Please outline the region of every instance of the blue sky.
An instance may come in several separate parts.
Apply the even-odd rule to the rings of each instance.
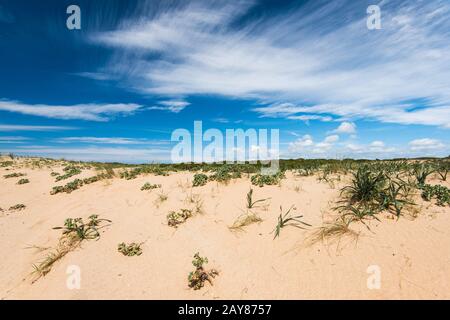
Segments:
[[[202,120],[204,128],[280,129],[280,154],[282,158],[381,158],[427,156],[448,156],[450,152],[450,2],[444,1],[156,1],[97,0],[93,1],[18,1],[0,1],[0,152],[84,160],[137,162],[168,161],[173,144],[170,140],[172,130],[179,128],[192,129],[194,120]],[[81,30],[68,30],[66,8],[73,3],[81,8]],[[366,25],[368,5],[377,4],[381,10],[381,30],[369,30]]]

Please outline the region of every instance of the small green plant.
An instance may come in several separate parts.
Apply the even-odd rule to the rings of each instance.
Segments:
[[[246,196],[247,203],[246,205],[248,209],[254,208],[257,203],[265,202],[265,201],[269,199],[270,198],[262,199],[261,199],[253,201],[253,189],[250,189]]]
[[[20,211],[25,209],[27,207],[23,204],[17,204],[15,205],[10,207],[9,210],[10,211]]]
[[[12,165],[15,163],[12,161],[3,161],[1,162],[0,163],[0,167],[7,167]]]
[[[371,218],[373,218],[379,221],[381,221],[375,216],[376,212],[373,209],[368,206],[363,205],[359,206],[348,205],[347,207],[343,208],[344,210],[343,217],[350,217],[350,222],[356,221],[360,222],[365,225],[368,230],[370,230],[369,226],[366,224],[364,220]]]
[[[182,209],[178,212],[172,210],[167,216],[168,225],[177,228],[179,224],[183,223],[189,218],[193,216],[192,210],[186,209]]]
[[[148,190],[156,189],[157,188],[161,188],[161,184],[151,184],[147,182],[141,187],[141,191]]]
[[[53,177],[58,176],[61,174],[57,172],[51,172],[50,175]]]
[[[56,248],[46,256],[43,260],[36,264],[33,264],[34,272],[37,276],[36,280],[50,272],[54,263],[63,258],[66,254],[80,246],[81,242],[85,240],[98,240],[100,236],[99,229],[103,227],[99,225],[104,222],[111,222],[111,220],[105,219],[99,219],[97,215],[90,215],[87,223],[83,222],[82,218],[69,218],[65,220],[63,227],[54,227],[55,230],[62,229],[63,231]]]
[[[26,184],[30,182],[29,179],[21,179],[16,183],[19,185]]]
[[[188,286],[192,289],[197,290],[201,289],[204,285],[207,280],[212,286],[212,278],[214,278],[219,274],[217,270],[213,269],[209,270],[210,271],[205,270],[203,265],[208,263],[208,259],[205,257],[201,257],[198,252],[194,256],[192,263],[195,268],[195,270],[189,273],[188,278]]]
[[[272,232],[274,233],[274,239],[278,237],[279,237],[282,228],[289,226],[291,226],[296,227],[301,229],[305,229],[304,225],[305,226],[311,226],[311,225],[307,223],[302,221],[301,218],[304,216],[300,215],[296,216],[291,216],[290,214],[291,210],[295,210],[295,206],[291,206],[289,210],[284,214],[283,213],[282,206],[280,206],[280,214],[278,218],[278,221],[276,226]]]
[[[27,175],[23,173],[12,173],[10,174],[4,175],[5,180],[6,179],[11,178],[13,178],[25,176]]]
[[[138,256],[142,254],[141,242],[140,244],[132,242],[134,243],[127,244],[123,242],[118,245],[118,251],[124,255],[127,256]]]
[[[208,179],[208,176],[204,174],[200,173],[194,175],[193,183],[193,187],[202,186],[203,186],[207,183]]]
[[[63,229],[63,234],[69,234],[73,233],[77,235],[77,237],[81,240],[87,239],[90,240],[94,239],[98,239],[100,236],[98,229],[99,224],[104,221],[111,222],[110,220],[106,219],[98,219],[98,215],[91,215],[88,219],[90,220],[86,223],[83,222],[82,218],[74,218],[76,219],[70,218],[66,219],[64,223],[64,227],[54,227],[55,230],[59,229]]]

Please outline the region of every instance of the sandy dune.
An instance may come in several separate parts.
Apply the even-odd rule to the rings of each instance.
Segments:
[[[397,220],[384,215],[380,221],[370,221],[371,232],[362,225],[355,224],[350,227],[361,234],[358,238],[345,237],[335,242],[310,245],[307,241],[315,229],[331,218],[333,207],[346,178],[332,186],[313,177],[300,177],[289,173],[279,186],[254,187],[247,177],[231,181],[228,185],[210,182],[204,186],[191,188],[193,173],[187,172],[172,173],[168,176],[145,175],[132,180],[116,178],[87,185],[69,194],[50,195],[51,188],[57,184],[49,174],[62,168],[22,169],[7,170],[0,167],[0,207],[4,209],[0,214],[0,298],[6,299],[323,299],[450,299],[450,208],[416,199],[420,212],[417,217],[404,216]],[[54,247],[62,231],[51,229],[56,226],[61,226],[66,218],[87,217],[92,214],[112,220],[112,224],[102,230],[99,241],[84,241],[81,246],[56,263],[47,275],[33,283],[30,276],[32,265],[44,257],[49,250],[40,251],[29,246]],[[204,288],[195,291],[187,287],[187,274],[193,270],[192,257],[197,252],[209,259],[208,268],[216,268],[220,273],[212,285],[206,284]],[[264,221],[245,227],[243,232],[232,232],[228,227],[245,209],[245,195],[252,186],[255,199],[268,198],[268,206],[254,209]],[[294,204],[304,220],[313,226],[305,230],[289,227],[282,229],[280,237],[274,240],[272,232],[280,212],[279,206],[287,209]],[[202,213],[194,216],[176,229],[167,225],[166,216],[170,211],[193,207],[190,197],[201,199],[203,203]],[[125,257],[116,250],[119,242],[144,242],[142,256]],[[67,269],[71,264],[81,267],[81,289],[69,290],[66,285]],[[380,266],[381,273],[381,289],[367,289],[367,268],[372,265]],[[160,184],[169,199],[158,204],[159,189],[139,191],[144,182]],[[30,183],[17,186],[18,178],[3,179],[4,175],[13,172],[25,172]],[[18,203],[27,205],[24,211],[11,212],[6,209]],[[88,177],[96,173],[86,170],[79,176]]]

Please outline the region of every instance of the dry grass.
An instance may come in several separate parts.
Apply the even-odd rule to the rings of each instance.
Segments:
[[[250,211],[245,212],[247,213],[242,214],[235,220],[231,226],[229,226],[229,229],[233,231],[242,231],[244,227],[250,225],[254,223],[258,223],[262,221],[263,221],[258,215]]]
[[[331,243],[335,241],[339,241],[343,237],[349,237],[357,240],[360,234],[360,233],[353,230],[348,227],[352,221],[352,219],[342,216],[331,222],[325,222],[322,226],[318,228],[305,240],[308,245],[313,245],[320,242],[322,243],[326,242]]]

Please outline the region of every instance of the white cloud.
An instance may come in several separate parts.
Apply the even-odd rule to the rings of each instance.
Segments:
[[[441,141],[434,139],[426,138],[422,138],[424,139],[416,139],[409,142],[409,145],[412,151],[423,151],[436,150],[445,148],[445,146]]]
[[[372,141],[374,142],[370,143],[370,147],[381,148],[385,146],[384,142],[382,141]]]
[[[61,106],[38,104],[26,104],[16,101],[0,100],[0,111],[4,111],[15,112],[28,115],[39,116],[50,118],[69,120],[70,119],[77,119],[95,121],[107,121],[112,117],[116,115],[131,115],[143,106],[131,103],[127,104],[84,104]]]
[[[450,127],[450,37],[446,30],[450,30],[450,3],[442,0],[414,2],[386,1],[381,4],[383,24],[382,31],[367,30],[366,25],[366,6],[359,1],[339,0],[331,2],[312,1],[293,11],[262,19],[246,20],[245,25],[238,28],[233,23],[248,12],[251,2],[245,1],[210,3],[186,3],[157,10],[157,6],[147,6],[149,11],[143,10],[141,16],[123,22],[118,30],[94,34],[92,38],[93,42],[117,49],[115,57],[101,71],[125,77],[130,86],[143,92],[169,96],[183,96],[199,94],[225,95],[234,98],[252,98],[266,103],[287,102],[293,106],[307,104],[287,114],[294,117],[298,113],[328,116],[333,115],[352,120],[366,118],[387,122],[407,124],[420,124]],[[147,59],[153,53],[158,53],[158,59]],[[420,101],[419,107],[410,101]]]
[[[8,132],[8,131],[12,132],[13,131],[55,131],[72,130],[77,129],[76,127],[60,126],[48,126],[28,125],[12,125],[0,124],[0,131]]]
[[[191,103],[181,100],[169,100],[165,101],[160,101],[158,105],[147,108],[150,110],[162,110],[169,111],[174,113],[178,113],[187,107]]]
[[[341,133],[350,134],[354,134],[356,131],[356,126],[354,123],[350,122],[342,122],[338,127],[338,128],[333,131],[336,133]]]
[[[118,144],[122,145],[131,144],[146,144],[155,145],[168,144],[170,141],[158,140],[150,140],[142,138],[134,138],[112,137],[65,137],[54,140],[57,142],[62,143],[82,143],[105,144]]]
[[[4,144],[5,143],[22,143],[25,141],[27,141],[31,139],[27,137],[17,136],[0,136],[0,143]]]
[[[329,135],[331,136],[327,136],[324,141],[326,143],[333,143],[338,141],[339,140],[339,136],[337,135]]]

